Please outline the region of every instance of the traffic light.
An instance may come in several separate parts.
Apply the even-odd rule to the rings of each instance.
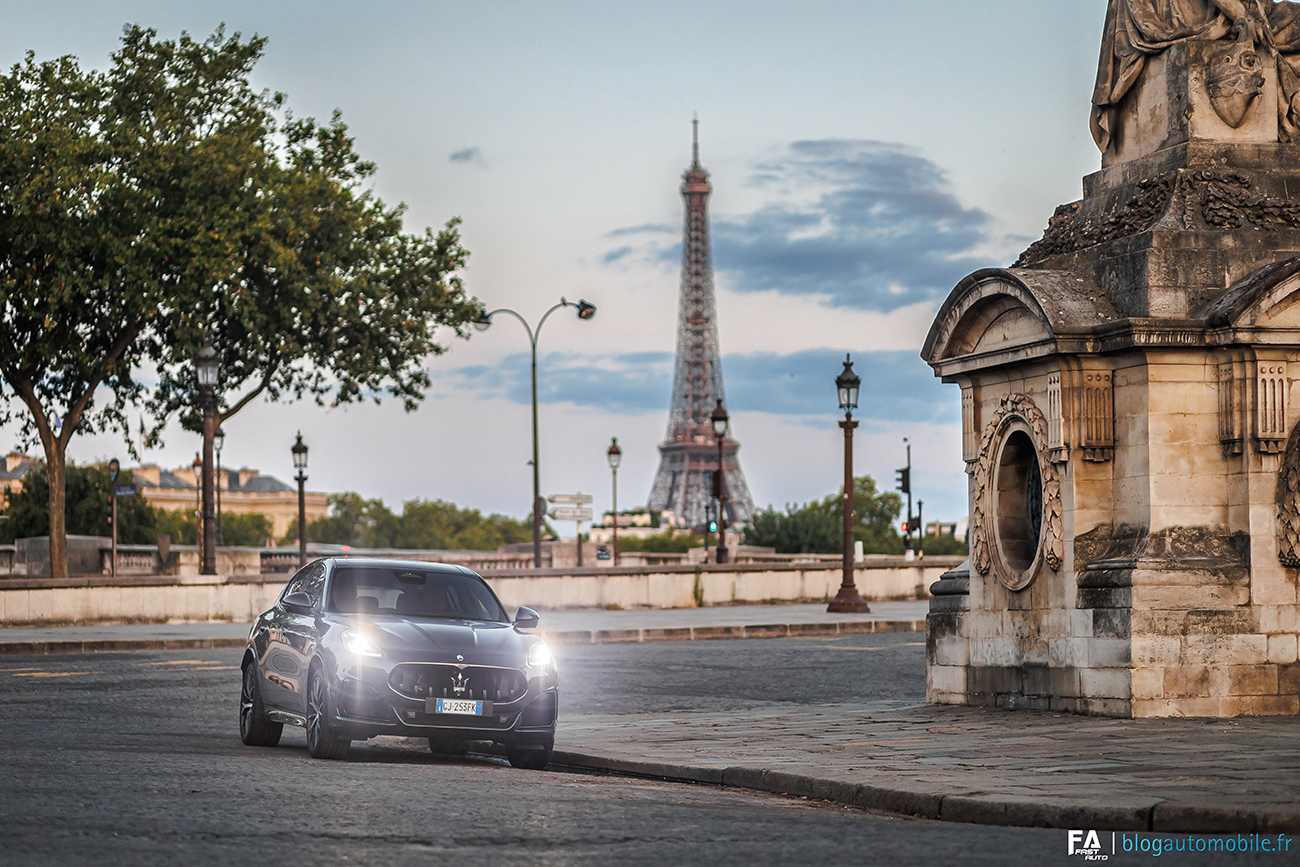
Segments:
[[[920,527],[920,521],[919,517],[914,517],[907,524],[907,532],[916,532]]]
[[[910,466],[896,470],[897,478],[897,489],[904,494],[910,493]]]
[[[114,511],[113,506],[113,495],[109,494],[106,501],[107,505],[107,521],[110,528],[111,529],[113,522]]]
[[[708,526],[708,530],[712,533],[717,531],[717,521],[710,521]]]
[[[900,532],[904,534],[908,533],[910,525],[908,521],[905,520],[900,523]]]

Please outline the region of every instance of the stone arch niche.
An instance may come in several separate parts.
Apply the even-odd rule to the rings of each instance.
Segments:
[[[972,527],[972,564],[980,574],[996,577],[1008,590],[1019,591],[1028,587],[1045,567],[1059,572],[1063,562],[1062,510],[1059,471],[1048,454],[1048,428],[1046,419],[1030,397],[1023,394],[1009,394],[1003,400],[983,435],[975,469],[975,500]]]

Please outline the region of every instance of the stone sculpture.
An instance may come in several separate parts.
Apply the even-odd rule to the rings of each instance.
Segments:
[[[1232,40],[1234,44],[1217,53],[1207,72],[1206,87],[1215,110],[1230,128],[1239,128],[1248,110],[1264,91],[1264,80],[1259,71],[1266,64],[1273,67],[1279,87],[1277,104],[1279,141],[1300,141],[1300,4],[1275,0],[1109,0],[1098,75],[1093,97],[1092,132],[1097,145],[1105,154],[1118,130],[1121,103],[1138,84],[1149,61],[1175,45],[1192,41]]]

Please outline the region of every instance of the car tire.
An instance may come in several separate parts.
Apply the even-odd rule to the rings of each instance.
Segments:
[[[241,740],[245,745],[271,747],[277,745],[282,736],[283,724],[271,721],[266,712],[260,694],[256,662],[251,660],[243,669],[241,691],[239,724]]]
[[[345,756],[351,743],[350,739],[339,737],[334,729],[332,706],[326,681],[319,671],[313,671],[309,678],[306,729],[308,751],[313,758],[336,760]]]
[[[514,768],[534,770],[545,770],[549,764],[552,752],[552,744],[534,746],[518,746],[508,745],[506,749],[508,761]]]
[[[430,737],[429,742],[431,751],[434,755],[451,756],[464,756],[468,754],[470,745],[468,741],[448,741]]]

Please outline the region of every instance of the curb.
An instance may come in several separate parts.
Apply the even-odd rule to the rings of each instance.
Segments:
[[[546,640],[556,644],[599,644],[705,640],[797,637],[820,635],[902,632],[925,632],[925,620],[867,621],[730,626],[568,631],[562,632],[540,633]],[[243,648],[248,641],[245,637],[198,639],[110,639],[94,640],[0,641],[0,655],[36,655],[171,650]]]
[[[540,633],[547,641],[557,644],[641,643],[646,642],[800,637],[822,635],[905,632],[924,632],[926,628],[925,620],[899,620],[895,621],[857,621],[822,623],[767,624],[760,625],[625,629]]]
[[[1155,797],[1104,804],[1069,798],[1048,799],[976,794],[961,795],[873,786],[760,768],[694,766],[613,758],[569,751],[555,750],[550,765],[555,768],[675,782],[708,784],[818,800],[948,822],[1002,826],[1100,829],[1119,831],[1202,834],[1233,833],[1300,833],[1300,806],[1255,809],[1172,803]]]
[[[6,642],[0,641],[0,655],[46,655],[70,653],[90,653],[171,650],[241,648],[247,645],[247,638],[210,638],[206,639],[131,639],[24,641]]]

